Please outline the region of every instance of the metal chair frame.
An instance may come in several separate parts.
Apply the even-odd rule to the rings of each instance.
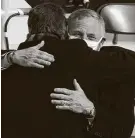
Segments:
[[[106,32],[111,33],[115,34],[114,35],[112,42],[114,45],[117,44],[118,40],[118,34],[126,34],[131,35],[135,34],[135,32],[123,32],[111,30],[107,28],[106,27]],[[101,6],[97,9],[97,12],[101,15],[102,10],[106,7],[110,5],[135,5],[135,3],[107,3],[109,4],[105,4]]]
[[[29,14],[29,10],[31,10],[29,8],[26,8],[22,9],[17,9],[16,12],[9,16],[6,21],[4,27],[4,33],[5,37],[4,35],[6,48],[8,50],[10,50],[9,43],[8,39],[7,32],[8,25],[11,19],[18,16],[24,16]]]

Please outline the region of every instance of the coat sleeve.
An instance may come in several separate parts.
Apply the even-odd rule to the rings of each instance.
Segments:
[[[12,65],[8,62],[7,55],[11,52],[15,50],[1,50],[1,70],[4,70],[10,67]]]

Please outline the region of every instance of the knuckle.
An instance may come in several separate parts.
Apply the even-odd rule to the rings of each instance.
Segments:
[[[32,66],[33,65],[29,62],[26,63],[28,67]]]
[[[69,106],[69,110],[73,111],[73,110],[72,106]]]
[[[20,63],[24,64],[22,65],[27,65],[29,63],[28,59],[27,61],[25,57],[24,60],[20,61]]]
[[[36,58],[37,57],[41,56],[40,52],[38,51],[36,51],[35,54]]]
[[[32,50],[31,50],[28,55],[30,56],[28,57],[33,57],[34,53]]]
[[[69,93],[71,95],[75,94],[74,93],[74,91],[70,90]]]
[[[50,65],[51,63],[47,61],[44,61],[45,66],[46,65]]]
[[[69,97],[69,101],[72,102],[73,102],[73,98],[71,97]]]
[[[62,95],[59,97],[62,99],[65,97]]]
[[[42,51],[38,50],[38,53],[43,56],[43,55],[46,56]]]
[[[69,90],[68,89],[64,89],[65,94],[66,93],[69,93]]]
[[[68,90],[66,89],[63,90],[64,93],[68,93]]]
[[[35,58],[31,58],[31,62],[34,63],[38,62],[37,61],[37,59]]]

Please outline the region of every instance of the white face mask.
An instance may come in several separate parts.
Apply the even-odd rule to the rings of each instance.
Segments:
[[[98,42],[84,39],[85,43],[86,42],[88,46],[89,47],[96,51],[100,51],[101,46],[100,43],[103,38],[102,36]]]
[[[100,51],[100,47],[101,49],[100,44],[100,43],[103,38],[102,36],[98,42],[84,39],[83,40],[87,43],[88,47],[89,47],[96,51]],[[71,35],[69,35],[69,39],[78,39],[78,37]]]

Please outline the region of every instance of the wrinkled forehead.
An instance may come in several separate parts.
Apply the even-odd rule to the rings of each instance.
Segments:
[[[102,23],[98,20],[92,17],[85,17],[81,19],[74,19],[68,23],[68,30],[69,34],[74,34],[75,31],[79,31],[83,33],[89,34],[93,34],[97,37],[95,38],[99,38],[104,37],[105,31],[104,24]]]

